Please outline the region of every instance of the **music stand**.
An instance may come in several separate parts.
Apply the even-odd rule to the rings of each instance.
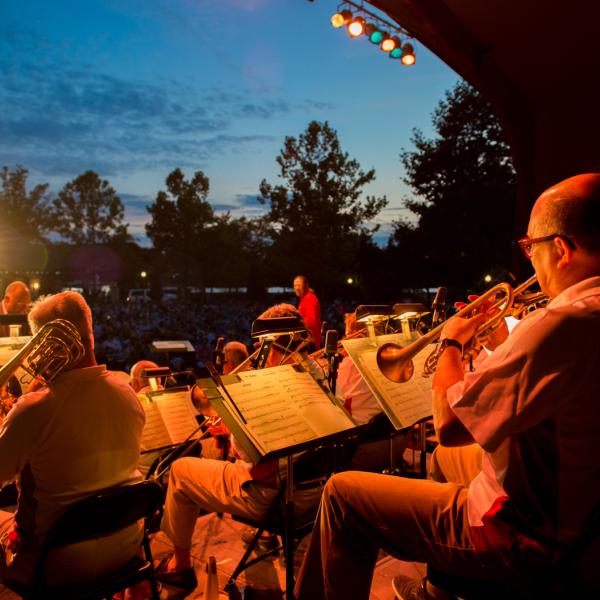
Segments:
[[[365,323],[370,341],[373,346],[377,346],[377,343],[375,331],[375,323],[386,321],[386,322],[395,315],[393,308],[388,305],[359,305],[356,309],[355,314],[357,323]]]
[[[307,334],[307,330],[299,317],[295,316],[290,317],[280,317],[256,319],[252,325],[251,336],[259,338],[260,342],[260,347],[254,368],[259,369],[264,368],[272,346],[277,339],[286,336],[290,338],[288,345],[289,347],[295,336]]]

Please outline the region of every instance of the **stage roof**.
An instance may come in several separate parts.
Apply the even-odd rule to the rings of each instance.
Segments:
[[[565,2],[522,0],[372,0],[370,4],[380,9],[410,32],[476,88],[489,100],[501,121],[512,147],[519,179],[519,207],[517,229],[526,223],[530,205],[538,194],[550,185],[568,176],[581,172],[600,171],[600,3],[593,0],[572,0]]]

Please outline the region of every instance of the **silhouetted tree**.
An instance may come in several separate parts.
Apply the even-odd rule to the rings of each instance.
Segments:
[[[283,148],[276,159],[280,167],[280,177],[285,183],[281,185],[273,185],[264,180],[260,184],[260,202],[269,205],[268,221],[272,224],[271,236],[273,243],[269,252],[270,261],[279,277],[287,279],[300,272],[309,276],[313,285],[322,294],[326,294],[328,288],[344,278],[346,272],[353,264],[363,238],[370,238],[377,228],[368,224],[387,204],[386,198],[362,197],[363,187],[375,179],[375,170],[363,171],[357,161],[341,150],[337,134],[327,123],[312,121],[299,137],[286,137]]]
[[[147,207],[152,219],[146,226],[147,235],[153,243],[160,264],[178,277],[178,285],[185,294],[190,284],[204,285],[206,263],[213,258],[208,255],[212,240],[211,232],[215,219],[212,207],[207,200],[209,189],[209,180],[202,171],[197,171],[188,182],[180,169],[176,168],[166,178],[167,191],[159,191],[154,203]]]
[[[48,231],[50,225],[49,220],[49,207],[48,184],[38,184],[28,191],[27,187],[28,169],[18,165],[12,172],[6,165],[0,171],[0,226],[2,238],[18,238],[28,240],[41,240]]]
[[[66,184],[53,201],[52,220],[52,229],[61,235],[65,240],[75,244],[88,245],[105,244],[112,241],[128,238],[127,224],[123,223],[124,213],[124,207],[119,197],[106,180],[102,180],[95,172],[90,170]]]
[[[406,172],[404,180],[414,191],[416,197],[404,203],[418,218],[416,227],[407,221],[397,222],[389,243],[398,257],[410,257],[410,261],[403,261],[408,285],[440,285],[479,286],[486,272],[502,278],[510,265],[515,209],[515,174],[509,149],[498,121],[487,102],[467,83],[461,82],[448,92],[435,110],[432,119],[437,136],[427,139],[420,130],[414,130],[411,141],[416,149],[401,151],[400,158]]]

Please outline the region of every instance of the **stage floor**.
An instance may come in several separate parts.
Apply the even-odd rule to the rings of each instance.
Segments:
[[[240,536],[245,526],[226,515],[220,518],[214,513],[198,518],[194,534],[193,555],[198,581],[198,588],[190,593],[183,593],[175,588],[165,587],[160,595],[162,599],[177,600],[203,598],[207,576],[205,572],[205,566],[210,556],[215,556],[219,583],[219,589],[223,592],[230,575],[244,552],[245,546]],[[282,554],[280,556],[261,561],[240,575],[236,583],[242,598],[250,596],[244,592],[247,585],[253,590],[252,598],[259,600],[279,600],[284,597],[285,585],[285,570]],[[377,564],[370,597],[373,600],[394,600],[394,594],[390,584],[393,578],[398,572],[419,578],[424,571],[424,565],[399,561],[383,554]],[[167,538],[160,532],[154,536],[152,544],[154,556],[158,559],[170,550],[170,544]],[[19,598],[0,584],[0,600],[13,600]],[[306,544],[305,539],[295,554],[295,570],[299,568]],[[221,598],[226,599],[228,595],[221,593]]]

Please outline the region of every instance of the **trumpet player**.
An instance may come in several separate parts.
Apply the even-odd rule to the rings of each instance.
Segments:
[[[34,305],[27,318],[34,335],[46,324],[58,319],[70,322],[78,332],[81,345],[71,361],[67,360],[63,369],[48,385],[21,397],[0,425],[0,483],[17,476],[19,495],[17,513],[0,512],[0,580],[19,594],[26,589],[34,568],[37,554],[50,527],[69,505],[93,492],[129,481],[136,476],[141,435],[145,417],[135,393],[129,385],[107,371],[105,365],[96,365],[91,310],[81,295],[73,292],[65,292],[43,299]],[[104,538],[58,549],[51,554],[47,563],[49,584],[100,576],[135,556],[141,540],[141,529],[135,525]],[[39,350],[55,361],[59,348],[41,346]]]
[[[567,179],[545,191],[533,205],[526,236],[518,242],[534,269],[542,289],[550,299],[548,305],[526,316],[504,341],[473,373],[463,370],[462,349],[486,320],[486,315],[449,319],[442,333],[442,350],[433,381],[433,418],[441,444],[460,448],[475,443],[482,448],[482,467],[472,480],[439,483],[358,473],[336,475],[327,483],[313,534],[296,589],[298,599],[368,598],[378,548],[384,548],[400,559],[428,563],[427,579],[420,581],[399,577],[394,580],[395,595],[400,599],[449,598],[457,577],[486,581],[490,591],[504,586],[520,597],[543,598],[549,592],[567,590],[565,596],[598,596],[596,569],[600,561],[600,536],[592,525],[600,513],[600,438],[597,433],[598,399],[600,395],[598,340],[600,333],[600,174],[584,174]]]

